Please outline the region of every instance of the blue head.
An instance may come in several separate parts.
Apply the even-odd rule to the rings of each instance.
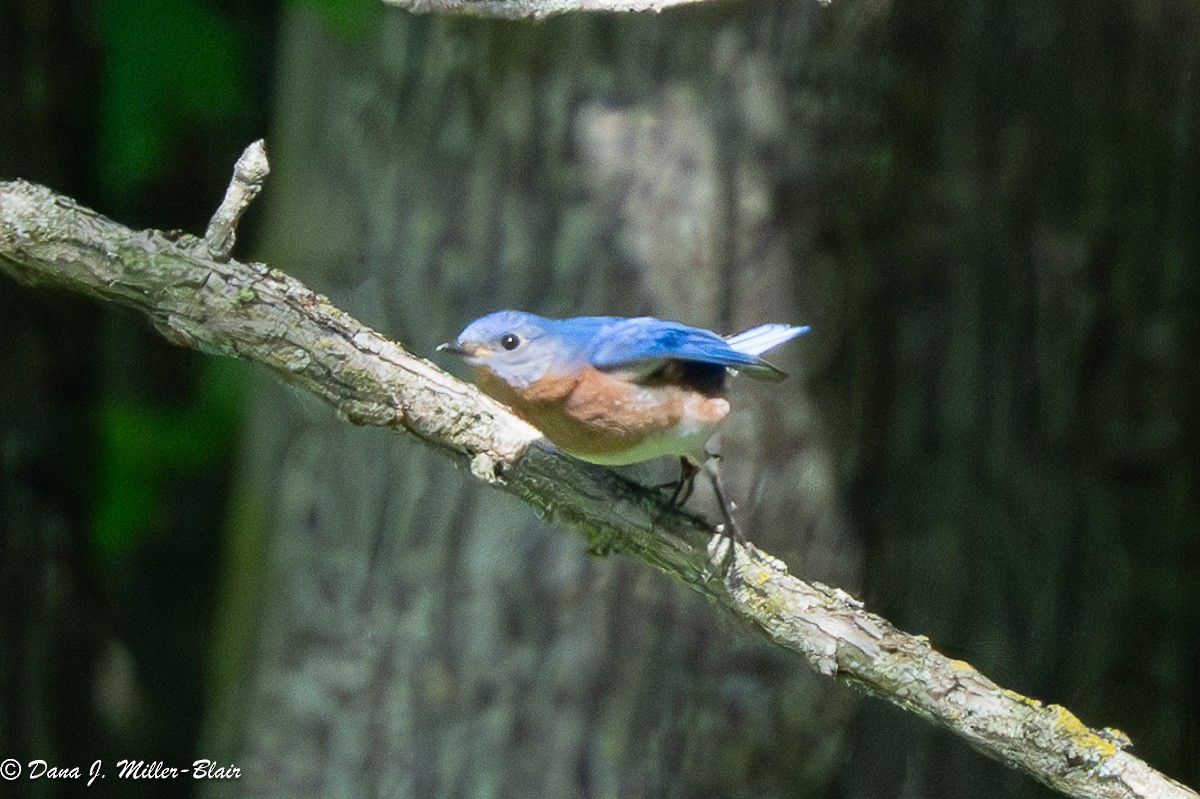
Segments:
[[[469,324],[459,335],[454,342],[441,345],[437,350],[455,353],[464,357],[473,367],[486,367],[498,378],[514,388],[523,388],[543,377],[551,367],[569,362],[577,352],[572,336],[559,330],[561,322],[518,311],[498,311],[482,317]]]

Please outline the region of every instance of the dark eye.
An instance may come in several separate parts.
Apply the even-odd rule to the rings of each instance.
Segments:
[[[510,351],[515,349],[521,344],[521,339],[515,334],[510,333],[505,335],[500,339],[500,343],[503,348]]]

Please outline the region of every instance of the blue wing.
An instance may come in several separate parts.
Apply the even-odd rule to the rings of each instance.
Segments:
[[[629,368],[641,373],[648,373],[670,360],[696,361],[739,369],[758,377],[779,378],[784,374],[758,357],[757,353],[740,351],[720,336],[710,331],[652,317],[641,317],[616,321],[598,328],[587,353],[589,363],[600,369]]]

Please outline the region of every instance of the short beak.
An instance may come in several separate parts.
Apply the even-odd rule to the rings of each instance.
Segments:
[[[447,342],[437,346],[436,351],[441,352],[445,352],[467,358],[489,354],[490,350],[475,342],[467,341],[462,343],[454,342]]]

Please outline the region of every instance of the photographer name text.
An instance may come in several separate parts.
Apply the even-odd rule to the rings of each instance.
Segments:
[[[205,759],[197,759],[188,767],[167,766],[163,761],[150,761],[122,759],[116,762],[115,777],[122,780],[170,780],[189,778],[198,780],[219,779],[240,779],[241,769],[234,765],[220,765],[213,761]],[[44,760],[37,759],[22,763],[11,757],[0,762],[0,779],[12,782],[23,777],[30,780],[86,780],[89,787],[97,780],[107,778],[104,762],[100,759],[94,760],[86,770],[79,766],[53,765]]]

